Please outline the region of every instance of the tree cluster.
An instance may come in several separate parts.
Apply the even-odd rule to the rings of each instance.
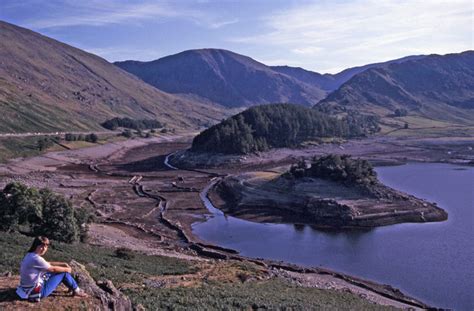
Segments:
[[[395,108],[394,115],[396,117],[400,117],[407,116],[408,114],[408,113],[407,109],[403,108],[397,108],[396,110]]]
[[[311,177],[331,180],[349,185],[360,185],[365,186],[377,183],[377,176],[375,171],[372,166],[368,161],[360,159],[352,159],[350,155],[341,155],[331,154],[331,155],[320,157],[315,157],[309,164],[304,161],[301,161],[297,164],[292,166],[286,175],[294,178]]]
[[[258,151],[264,151],[272,148],[295,147],[306,141],[323,137],[354,137],[368,134],[370,126],[361,126],[369,122],[373,127],[378,126],[375,120],[369,117],[362,118],[353,116],[341,119],[337,119],[317,110],[290,104],[271,104],[252,107],[202,132],[194,138],[192,145],[192,151],[205,151],[232,154],[245,154]]]
[[[343,121],[347,123],[349,130],[349,136],[353,137],[364,136],[375,133],[379,132],[381,129],[379,125],[379,117],[374,115],[368,115],[353,111],[342,119]]]
[[[37,140],[37,147],[39,151],[43,151],[53,146],[54,142],[54,140],[48,137],[44,137]]]
[[[85,135],[80,134],[76,134],[68,133],[66,134],[65,135],[65,140],[68,141],[85,141],[95,143],[98,141],[98,137],[97,134],[93,133]]]
[[[0,230],[12,232],[13,231],[26,233],[36,235],[43,235],[55,240],[71,243],[85,237],[87,229],[86,225],[92,218],[91,214],[85,209],[77,209],[73,208],[72,203],[62,195],[53,193],[50,189],[37,189],[33,187],[29,187],[21,183],[14,182],[6,185],[2,192],[0,192]]]
[[[136,120],[125,117],[126,118],[121,118],[115,117],[117,118],[110,119],[100,124],[105,128],[110,130],[114,130],[120,127],[125,128],[137,130],[152,129],[158,128],[162,128],[163,124],[156,120],[144,119],[140,120]]]

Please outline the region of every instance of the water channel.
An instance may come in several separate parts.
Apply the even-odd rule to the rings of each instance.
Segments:
[[[395,286],[410,295],[418,298],[431,305],[459,310],[474,310],[474,168],[447,164],[423,163],[410,163],[402,166],[382,167],[376,168],[380,181],[392,187],[436,203],[449,212],[449,220],[441,223],[403,224],[381,227],[367,231],[336,232],[316,230],[308,226],[298,226],[287,224],[264,224],[251,222],[224,215],[220,210],[215,209],[209,201],[202,197],[213,216],[203,222],[193,224],[193,232],[202,239],[224,247],[235,249],[245,256],[280,260],[305,266],[320,266]]]

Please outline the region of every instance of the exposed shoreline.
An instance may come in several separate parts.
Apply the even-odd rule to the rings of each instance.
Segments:
[[[298,279],[306,286],[317,286],[321,288],[345,290],[345,285],[331,285],[331,281],[326,280],[329,270],[321,269],[311,270],[287,264],[242,257],[232,251],[206,243],[193,235],[191,225],[206,218],[209,213],[199,198],[199,192],[208,185],[212,177],[218,175],[233,174],[242,170],[251,170],[252,166],[263,167],[260,163],[245,163],[235,168],[214,169],[203,171],[180,170],[172,171],[163,164],[167,154],[189,147],[189,138],[162,137],[153,140],[141,139],[78,150],[55,152],[32,158],[15,160],[0,166],[1,186],[10,181],[16,180],[38,187],[47,187],[71,197],[75,205],[89,205],[95,208],[99,216],[99,223],[94,229],[95,243],[100,245],[118,247],[123,239],[124,244],[138,247],[137,251],[167,253],[173,256],[181,254],[186,258],[207,259],[217,258],[229,260],[247,261],[259,264],[269,270],[283,269],[277,273],[294,280]],[[370,289],[370,285],[358,285],[362,280],[351,276],[330,271],[332,276],[351,287],[351,291],[356,292],[357,287],[362,295],[370,294],[388,300],[383,303],[401,308],[414,307],[428,308],[424,303],[404,295],[400,298],[398,290],[369,281],[362,281],[388,291],[379,294],[376,288]],[[136,176],[142,176],[141,181],[131,185],[130,180]],[[123,233],[114,246],[113,241],[119,231]],[[356,280],[351,286],[344,278]],[[156,198],[163,198],[165,203],[160,205]],[[264,165],[268,167],[274,166],[275,162]],[[312,281],[304,280],[306,274]],[[147,241],[140,245],[138,241]]]
[[[223,178],[212,191],[212,195],[215,206],[227,214],[250,221],[261,222],[301,224],[311,225],[316,228],[342,229],[363,229],[409,222],[428,222],[445,221],[448,217],[447,213],[435,204],[395,190],[381,184],[375,185],[377,191],[383,194],[384,198],[374,198],[356,189],[335,183],[318,179],[308,179],[304,181],[288,181],[282,178],[277,174],[270,174],[266,172],[255,172]],[[331,188],[325,192],[324,188]]]

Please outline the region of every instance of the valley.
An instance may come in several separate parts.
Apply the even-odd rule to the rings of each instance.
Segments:
[[[50,235],[53,243],[47,260],[79,260],[71,263],[94,292],[88,299],[70,301],[64,289],[34,306],[38,309],[116,309],[120,310],[175,309],[324,309],[375,310],[448,308],[472,310],[473,275],[472,262],[472,193],[474,165],[474,54],[472,47],[435,49],[424,48],[404,49],[367,58],[347,41],[330,48],[322,47],[331,36],[313,46],[305,43],[280,52],[277,45],[299,35],[287,33],[284,38],[252,50],[255,40],[275,39],[282,25],[269,23],[253,30],[276,28],[268,36],[244,37],[225,31],[243,17],[219,22],[207,14],[213,2],[198,3],[209,6],[203,11],[182,8],[165,13],[168,9],[145,3],[132,5],[111,1],[105,9],[94,6],[90,17],[57,19],[60,24],[24,21],[25,28],[0,20],[0,190],[0,228],[0,295],[0,310],[30,309],[29,302],[17,300],[14,286],[19,280],[19,264],[32,234]],[[206,48],[215,38],[187,44],[209,32],[216,33],[225,32],[224,48]],[[299,67],[317,63],[332,73],[317,72]],[[160,28],[174,18],[186,23],[178,27]],[[154,48],[138,47],[142,39]],[[334,55],[342,58],[328,68]],[[6,5],[7,12],[21,6]],[[259,23],[276,19],[259,17]],[[144,25],[151,20],[159,21],[150,27]],[[102,21],[100,14],[113,16]]]
[[[306,156],[337,150],[368,158],[375,162],[387,164],[403,161],[471,161],[473,156],[467,148],[474,141],[464,138],[448,138],[443,147],[434,139],[438,152],[427,152],[424,145],[434,141],[406,141],[396,138],[376,138],[346,142],[342,150],[338,144],[329,144],[291,152],[279,149],[245,158],[240,161],[211,168],[201,167],[174,170],[165,164],[168,155],[189,147],[193,134],[183,133],[177,136],[163,135],[150,139],[135,139],[81,149],[48,153],[44,155],[25,159],[17,159],[0,166],[1,186],[11,181],[19,181],[35,187],[46,187],[70,197],[76,206],[93,208],[98,221],[90,226],[90,243],[107,247],[117,247],[122,246],[151,255],[169,256],[192,261],[208,258],[254,262],[265,267],[279,270],[277,274],[286,279],[297,279],[311,287],[338,289],[361,295],[372,301],[379,303],[398,306],[403,303],[413,306],[423,306],[423,304],[387,287],[368,281],[319,268],[305,269],[286,264],[266,260],[262,261],[241,256],[234,250],[218,246],[201,239],[193,231],[193,224],[205,221],[210,213],[201,200],[200,194],[212,181],[215,177],[230,174],[242,174],[246,172],[267,171],[293,163],[296,157],[306,154]],[[180,167],[171,157],[171,164]],[[447,155],[446,150],[454,150],[458,150]],[[283,218],[277,222],[288,222]],[[214,202],[215,195],[209,196]],[[449,159],[440,159],[441,155]]]

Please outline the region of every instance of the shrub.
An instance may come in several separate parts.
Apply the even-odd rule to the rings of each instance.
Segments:
[[[30,188],[22,184],[17,182],[7,184],[2,192],[0,192],[0,229],[3,231],[19,231],[21,226],[26,226],[32,231],[36,231],[36,227],[40,222],[42,218],[42,199],[38,189]]]
[[[129,129],[127,129],[122,132],[122,136],[127,137],[125,138],[130,138],[134,135],[133,134]]]
[[[50,138],[46,137],[45,137],[37,140],[37,146],[38,150],[42,151],[47,149],[53,145],[55,143]]]
[[[92,133],[86,136],[86,141],[90,142],[95,143],[98,141],[98,136],[94,133]]]
[[[291,167],[287,175],[289,175],[295,178],[308,177],[313,177],[331,180],[341,182],[347,185],[367,185],[377,183],[377,176],[371,165],[368,161],[360,159],[352,159],[350,155],[338,155],[332,154],[318,158],[314,158],[310,166],[307,166],[305,162],[303,161]]]
[[[60,241],[70,242],[77,241],[79,236],[79,230],[77,222],[74,216],[74,210],[71,202],[61,195],[55,194],[48,189],[43,189],[40,191],[43,202],[43,209],[42,211],[43,215],[41,224],[35,234],[39,234],[47,236],[52,239]]]
[[[45,235],[57,241],[72,242],[77,241],[81,235],[85,235],[85,225],[91,218],[82,212],[75,212],[71,202],[61,195],[53,193],[50,189],[44,189],[38,190],[20,183],[16,182],[7,185],[0,194],[0,229],[4,231],[26,231],[31,234],[38,235]]]
[[[396,110],[395,108],[394,115],[397,117],[401,117],[406,116],[408,115],[408,111],[406,109],[402,108],[397,108]]]
[[[74,141],[78,140],[76,135],[75,135],[71,133],[66,133],[65,136],[65,140],[68,141]]]
[[[160,128],[164,126],[159,122],[160,121],[147,119],[136,120],[128,118],[119,118],[117,117],[106,121],[101,124],[105,129],[114,130],[120,127],[137,130]]]
[[[115,250],[115,256],[122,259],[129,260],[133,259],[135,257],[134,253],[130,250],[125,248],[119,248]]]

